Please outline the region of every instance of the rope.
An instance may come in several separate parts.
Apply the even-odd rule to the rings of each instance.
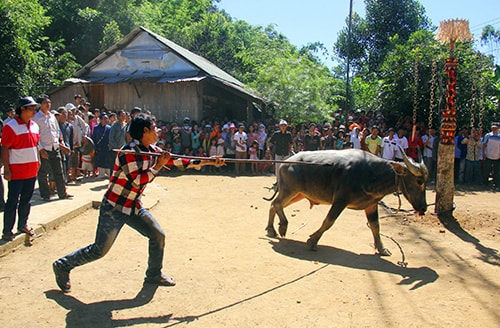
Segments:
[[[413,108],[413,118],[412,116],[413,121],[413,125],[412,136],[411,135],[412,141],[415,139],[416,130],[417,116],[418,96],[418,85],[419,79],[418,64],[418,54],[417,52],[414,67],[414,87]]]
[[[400,251],[402,257],[401,261],[398,261],[397,264],[401,267],[405,268],[408,266],[408,262],[406,262],[406,259],[404,251],[400,244],[392,237],[381,233],[378,234],[393,241],[398,247]],[[366,224],[369,229],[371,230],[369,223],[367,222]]]
[[[470,127],[471,129],[474,128],[475,124],[476,101],[477,95],[477,89],[476,85],[477,73],[475,73],[472,79],[472,83],[471,100],[471,110],[470,123]]]
[[[436,77],[436,60],[432,60],[431,77],[431,82],[430,99],[429,112],[428,127],[429,131],[432,127],[433,121],[433,112],[435,100]]]
[[[485,87],[485,78],[482,76],[481,75],[480,82],[480,89],[479,114],[479,121],[478,126],[480,130],[481,132],[483,128],[484,115],[484,111],[485,109],[484,107]]]
[[[408,266],[408,262],[406,262],[405,258],[405,254],[403,249],[401,246],[393,237],[380,233],[380,235],[389,239],[393,241],[398,247],[402,256],[402,260],[397,262],[398,265],[405,268]]]

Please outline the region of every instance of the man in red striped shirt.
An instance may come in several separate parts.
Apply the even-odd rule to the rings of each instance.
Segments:
[[[132,140],[122,147],[122,150],[132,152],[119,152],[116,158],[108,187],[101,204],[95,242],[57,260],[52,264],[58,286],[64,292],[69,292],[71,288],[69,273],[73,268],[101,258],[109,251],[123,225],[127,224],[149,239],[149,253],[148,266],[144,282],[163,286],[175,286],[175,281],[161,272],[163,259],[165,240],[165,235],[157,220],[142,205],[140,198],[147,184],[153,180],[161,169],[166,165],[174,165],[198,169],[206,165],[220,166],[225,164],[219,158],[215,161],[211,160],[192,161],[187,159],[171,160],[169,152],[164,152],[155,145],[158,138],[155,123],[150,116],[139,114],[134,117],[129,127],[129,132]],[[158,153],[155,157],[147,153]]]
[[[2,146],[1,155],[4,166],[4,177],[8,182],[8,197],[4,213],[4,224],[2,238],[3,240],[10,241],[14,239],[14,235],[12,232],[15,222],[16,210],[18,215],[18,232],[24,233],[34,236],[34,230],[28,227],[27,223],[31,205],[30,202],[33,194],[39,163],[38,151],[37,146],[40,138],[38,125],[32,120],[35,115],[38,104],[34,100],[32,97],[24,97],[19,100],[19,104],[16,110],[16,117],[5,125],[2,130]]]

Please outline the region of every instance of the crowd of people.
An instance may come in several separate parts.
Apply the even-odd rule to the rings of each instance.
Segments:
[[[367,151],[389,160],[402,161],[401,148],[411,158],[417,161],[423,160],[429,171],[429,184],[436,180],[437,156],[439,136],[435,128],[427,128],[422,121],[414,125],[410,118],[402,118],[391,128],[380,110],[366,113],[362,110],[345,113],[340,109],[334,115],[331,121],[290,124],[284,119],[277,121],[270,119],[261,121],[245,122],[229,119],[203,119],[199,122],[185,117],[181,123],[157,120],[149,112],[156,125],[157,139],[155,143],[158,147],[173,154],[196,157],[220,157],[237,160],[222,168],[203,167],[204,172],[217,172],[224,171],[235,175],[273,173],[279,167],[268,161],[257,161],[264,159],[284,160],[294,153],[302,151],[355,148]],[[66,185],[91,179],[110,179],[118,149],[132,140],[126,129],[135,115],[144,112],[136,106],[130,112],[122,110],[104,112],[94,107],[80,95],[75,95],[73,101],[53,110],[49,96],[40,94],[35,101],[30,97],[22,98],[18,107],[9,109],[3,123],[3,149],[11,149],[10,138],[13,128],[5,128],[13,121],[21,124],[22,118],[34,108],[34,116],[27,120],[35,123],[39,130],[40,139],[37,143],[40,167],[30,182],[30,186],[38,180],[40,196],[44,201],[51,201],[56,194],[59,199],[70,199],[74,197],[66,192]],[[494,188],[500,187],[499,174],[500,142],[497,123],[493,123],[491,132],[485,134],[482,130],[463,128],[459,130],[455,139],[456,154],[455,167],[455,179],[457,183],[479,186],[488,184],[491,176]],[[6,239],[12,238],[9,228],[14,223],[10,213],[3,232]],[[13,204],[4,204],[3,183],[0,192],[0,207],[11,213]],[[21,219],[18,223],[19,231],[32,232]],[[8,165],[4,165],[4,175],[10,174]],[[26,207],[26,201],[21,198],[19,207]],[[249,163],[240,160],[250,159]]]
[[[70,273],[74,268],[103,257],[109,250],[123,225],[127,224],[149,239],[149,257],[144,282],[164,286],[174,286],[176,281],[162,272],[165,235],[157,220],[142,205],[140,198],[147,184],[155,179],[163,167],[182,169],[194,168],[211,172],[225,170],[235,175],[251,173],[272,172],[280,167],[264,159],[285,160],[294,153],[302,151],[335,150],[355,148],[389,160],[403,161],[405,154],[417,161],[424,161],[429,171],[431,183],[435,178],[439,135],[434,128],[426,129],[422,123],[412,124],[411,119],[401,119],[392,127],[388,127],[381,111],[367,113],[360,111],[344,114],[340,109],[329,122],[314,122],[291,125],[284,119],[247,122],[232,120],[202,120],[198,122],[185,117],[180,125],[175,122],[163,122],[137,107],[128,112],[122,110],[105,112],[95,108],[78,94],[73,101],[54,110],[49,95],[39,95],[36,100],[31,97],[20,98],[18,105],[8,111],[1,130],[1,157],[5,179],[8,183],[8,195],[5,203],[3,180],[0,180],[0,205],[4,212],[2,240],[11,241],[16,236],[13,232],[17,217],[17,231],[34,237],[35,233],[28,223],[32,196],[37,180],[42,201],[74,198],[67,191],[67,186],[78,181],[105,178],[110,179],[99,210],[99,222],[94,243],[59,258],[52,264],[57,284],[63,293],[71,290]],[[457,132],[455,140],[456,153],[455,168],[457,182],[478,185],[488,183],[491,176],[494,188],[499,188],[500,140],[498,123],[493,123],[491,132],[464,128]]]

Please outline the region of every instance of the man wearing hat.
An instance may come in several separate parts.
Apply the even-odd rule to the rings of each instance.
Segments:
[[[271,147],[273,147],[274,156],[275,160],[285,160],[290,157],[291,148],[293,143],[293,139],[291,133],[287,130],[288,124],[284,119],[281,119],[279,123],[279,131],[275,131],[270,140],[269,141],[269,146],[268,150],[271,150]],[[280,165],[277,163],[275,163],[275,171],[277,177],[278,175]]]
[[[48,179],[49,172],[52,172],[56,187],[57,192],[59,199],[68,199],[74,197],[67,193],[63,175],[61,148],[60,145],[61,144],[58,123],[55,116],[51,111],[51,101],[48,95],[39,95],[36,102],[40,104],[40,109],[36,114],[33,120],[38,124],[40,132],[40,139],[39,148],[41,161],[37,176],[38,180],[40,195],[44,201],[50,201],[51,190],[49,186]]]
[[[500,145],[499,122],[493,122],[491,126],[492,131],[486,134],[484,138],[483,144],[483,148],[486,160],[486,182],[490,173],[491,173],[493,178],[493,183],[496,188],[500,188]]]
[[[17,211],[18,217],[17,231],[28,234],[33,237],[35,233],[27,224],[29,214],[31,205],[30,203],[34,189],[39,165],[38,151],[37,146],[40,139],[39,127],[32,119],[34,118],[38,104],[32,97],[25,97],[20,99],[16,112],[16,117],[5,125],[2,129],[2,140],[1,155],[4,166],[4,177],[8,182],[8,197],[4,212],[2,240],[9,241],[14,239],[13,230]]]

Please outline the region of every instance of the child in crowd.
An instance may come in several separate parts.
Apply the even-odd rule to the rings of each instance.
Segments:
[[[82,168],[81,169],[83,173],[83,179],[90,178],[91,176],[95,176],[95,171],[93,163],[94,159],[94,153],[95,155],[94,149],[93,142],[91,138],[85,136],[82,138],[81,157]]]
[[[351,136],[350,134],[346,134],[344,138],[344,143],[343,141],[342,149],[348,149],[353,148],[353,143],[351,141]]]
[[[273,166],[272,162],[268,162],[262,161],[262,163],[259,163],[258,167],[260,172],[273,173],[274,175],[274,164]],[[268,149],[265,153],[263,160],[271,160],[271,153]]]
[[[254,140],[251,145],[252,146],[248,149],[249,159],[251,160],[255,160],[259,159],[259,144],[257,140]],[[252,162],[254,163],[251,163],[251,170],[252,174],[256,174],[258,171],[258,165],[256,162]]]
[[[175,136],[173,141],[172,148],[172,153],[177,154],[181,154],[181,147],[182,147],[180,135],[176,136]]]

